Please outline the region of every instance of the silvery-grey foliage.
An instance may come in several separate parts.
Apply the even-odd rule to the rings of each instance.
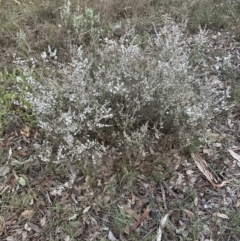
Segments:
[[[208,70],[203,68],[204,59],[199,59],[200,66],[191,66],[190,58],[194,51],[200,51],[206,40],[205,32],[201,31],[192,41],[191,46],[183,37],[183,27],[171,22],[166,22],[165,26],[157,32],[155,36],[150,39],[146,48],[142,49],[134,34],[127,34],[119,40],[104,39],[102,45],[91,54],[82,47],[78,48],[70,64],[61,67],[61,72],[65,74],[61,80],[50,77],[42,83],[29,74],[27,75],[34,91],[28,96],[39,118],[39,123],[42,128],[48,131],[57,145],[57,151],[54,158],[48,151],[48,157],[41,155],[41,159],[46,160],[53,158],[56,163],[66,160],[78,160],[86,166],[90,162],[95,166],[101,164],[101,160],[110,145],[120,152],[132,152],[139,158],[145,158],[150,146],[159,145],[163,136],[171,136],[174,143],[182,147],[188,146],[196,138],[204,138],[205,130],[208,122],[212,117],[214,95],[211,91],[211,87],[208,78]],[[204,70],[199,73],[200,67]]]

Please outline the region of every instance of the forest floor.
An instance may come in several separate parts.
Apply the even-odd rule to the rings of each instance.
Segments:
[[[105,162],[98,171],[82,170],[76,176],[74,171],[78,166],[68,162],[60,164],[45,162],[37,158],[30,162],[30,157],[37,156],[36,147],[42,144],[45,135],[31,110],[12,103],[17,97],[20,103],[24,101],[12,80],[18,78],[17,67],[13,60],[13,54],[26,59],[33,57],[40,60],[40,56],[43,50],[47,51],[48,46],[53,46],[59,50],[58,57],[60,62],[68,62],[71,57],[69,43],[88,46],[90,36],[86,30],[91,27],[88,21],[79,39],[71,21],[65,21],[60,16],[67,5],[67,1],[45,1],[41,0],[29,1],[23,0],[15,1],[0,1],[0,43],[1,47],[0,76],[0,119],[2,123],[0,141],[0,211],[0,239],[8,241],[29,240],[61,240],[65,241],[82,240],[111,240],[174,241],[178,240],[201,241],[240,241],[240,218],[238,214],[240,206],[240,135],[239,75],[240,42],[240,3],[236,1],[149,1],[145,0],[115,1],[71,1],[69,12],[75,12],[78,7],[91,9],[102,18],[101,27],[106,28],[112,23],[112,38],[118,38],[122,30],[117,23],[134,25],[142,35],[151,28],[152,23],[161,25],[167,16],[177,22],[188,21],[185,39],[199,31],[199,26],[208,29],[208,49],[204,55],[212,64],[212,80],[216,89],[223,89],[228,85],[232,87],[231,108],[226,113],[217,115],[207,126],[209,139],[205,143],[198,143],[185,153],[170,144],[166,148],[150,149],[151,158],[147,161],[137,160],[133,163],[128,163],[125,152],[114,157],[115,163],[111,167]],[[228,70],[220,71],[224,56],[231,56],[232,65]],[[56,60],[48,63],[54,72]],[[30,68],[41,68],[41,62],[38,66],[30,66]],[[72,174],[75,182],[68,181]]]

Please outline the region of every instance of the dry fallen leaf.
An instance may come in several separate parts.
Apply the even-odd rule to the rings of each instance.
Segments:
[[[83,211],[83,214],[88,212],[90,210],[91,206],[86,207]]]
[[[240,155],[233,151],[234,150],[228,149],[229,152],[234,159],[238,161],[237,165],[238,164],[239,167],[240,165]]]
[[[28,224],[29,223],[25,223],[24,228],[26,231],[31,231],[31,229]]]
[[[165,214],[163,218],[161,220],[161,227],[164,228],[168,222],[169,218],[169,217],[172,213],[173,211],[168,212],[170,213]]]
[[[191,176],[194,172],[194,171],[190,169],[191,170],[187,170],[186,173],[187,175]]]
[[[9,161],[12,155],[12,148],[10,146],[8,154],[8,161]]]
[[[117,241],[117,240],[114,236],[111,230],[110,230],[108,234],[108,239],[111,241]]]
[[[197,196],[194,200],[194,205],[197,206],[198,206],[198,198]]]
[[[0,169],[0,176],[2,177],[9,173],[10,172],[10,168],[9,167],[5,165],[6,166],[1,166]]]
[[[31,218],[33,214],[34,211],[32,210],[26,210],[22,212],[21,215],[22,216],[26,218]]]
[[[26,124],[25,126],[20,132],[20,134],[28,138],[29,136],[30,138],[30,129]]]
[[[71,241],[71,239],[69,235],[67,235],[64,239],[64,241]]]
[[[229,218],[226,214],[218,213],[214,213],[213,215],[223,219],[229,219]]]
[[[6,241],[17,241],[17,239],[13,238],[15,237],[10,236],[6,238]]]
[[[36,232],[39,233],[41,230],[38,225],[36,225],[30,222],[27,223],[30,228]]]
[[[195,216],[191,211],[184,209],[183,212],[184,210],[187,214],[190,220],[193,221],[195,217]]]
[[[21,150],[17,150],[17,152],[19,155],[24,157],[28,155],[27,153],[20,149]]]
[[[136,211],[132,209],[131,209],[130,205],[125,205],[123,206],[126,213],[130,216],[136,219],[137,221],[139,218],[139,214],[137,214],[137,211]]]
[[[161,241],[162,239],[162,228],[163,227],[159,226],[157,234],[156,241]]]
[[[78,214],[74,213],[76,214],[74,214],[68,219],[69,221],[73,220],[77,220],[76,219],[78,216]]]
[[[212,150],[209,148],[203,148],[203,153],[209,155],[207,156],[211,156]]]
[[[138,227],[141,223],[148,215],[151,210],[150,208],[147,208],[136,223],[130,227],[130,230],[133,231]]]
[[[109,203],[110,199],[111,199],[109,195],[106,195],[103,199],[103,204],[106,205]]]
[[[10,188],[9,184],[8,186],[7,186],[3,188],[5,189],[1,190],[0,195],[2,195],[6,190]]]
[[[40,224],[42,228],[46,223],[46,216],[44,216],[44,217],[40,219]]]
[[[218,182],[212,173],[211,173],[210,169],[207,164],[205,160],[203,159],[202,158],[199,153],[194,154],[196,155],[192,154],[192,157],[199,170],[202,172],[207,179],[212,185],[215,188],[220,188],[224,186],[228,183],[233,180],[233,179],[226,181],[221,182],[223,183],[218,183]]]
[[[233,177],[232,179],[225,181],[221,182],[223,183],[218,184],[214,184],[215,187],[220,188],[224,187],[224,186],[233,180],[235,179]]]

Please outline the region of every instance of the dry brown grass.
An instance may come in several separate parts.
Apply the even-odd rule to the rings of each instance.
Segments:
[[[199,25],[215,29],[232,28],[236,34],[237,39],[239,35],[239,5],[221,1],[216,4],[214,0],[210,1],[193,1],[173,0],[169,1],[163,0],[154,0],[150,1],[146,0],[123,0],[125,1],[117,0],[113,1],[107,0],[100,1],[96,0],[72,0],[70,8],[71,13],[66,20],[61,17],[61,13],[65,7],[65,0],[59,0],[49,1],[37,0],[30,1],[22,0],[17,1],[11,0],[9,1],[2,1],[0,11],[0,42],[2,50],[1,55],[2,62],[0,67],[3,68],[4,63],[11,63],[11,53],[16,51],[18,55],[33,55],[42,51],[49,45],[58,48],[60,56],[59,60],[63,62],[69,58],[68,53],[70,43],[78,45],[82,43],[88,44],[92,37],[87,34],[79,35],[73,27],[73,15],[77,16],[83,13],[85,8],[92,8],[94,13],[99,14],[100,19],[97,27],[101,26],[103,35],[109,35],[118,37],[123,35],[125,22],[135,25],[139,34],[144,35],[146,32],[153,33],[152,23],[157,25],[161,23],[165,15],[174,17],[178,21],[183,21],[189,17],[189,26],[192,31],[197,31]],[[114,24],[120,24],[120,29],[113,30]],[[24,34],[24,39],[21,35],[20,32]]]

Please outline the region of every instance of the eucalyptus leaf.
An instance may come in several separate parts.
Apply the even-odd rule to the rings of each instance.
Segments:
[[[9,173],[10,172],[10,168],[7,166],[1,166],[0,169],[0,176],[2,177]]]
[[[26,186],[26,180],[22,177],[21,176],[18,180],[18,183],[22,186]]]

